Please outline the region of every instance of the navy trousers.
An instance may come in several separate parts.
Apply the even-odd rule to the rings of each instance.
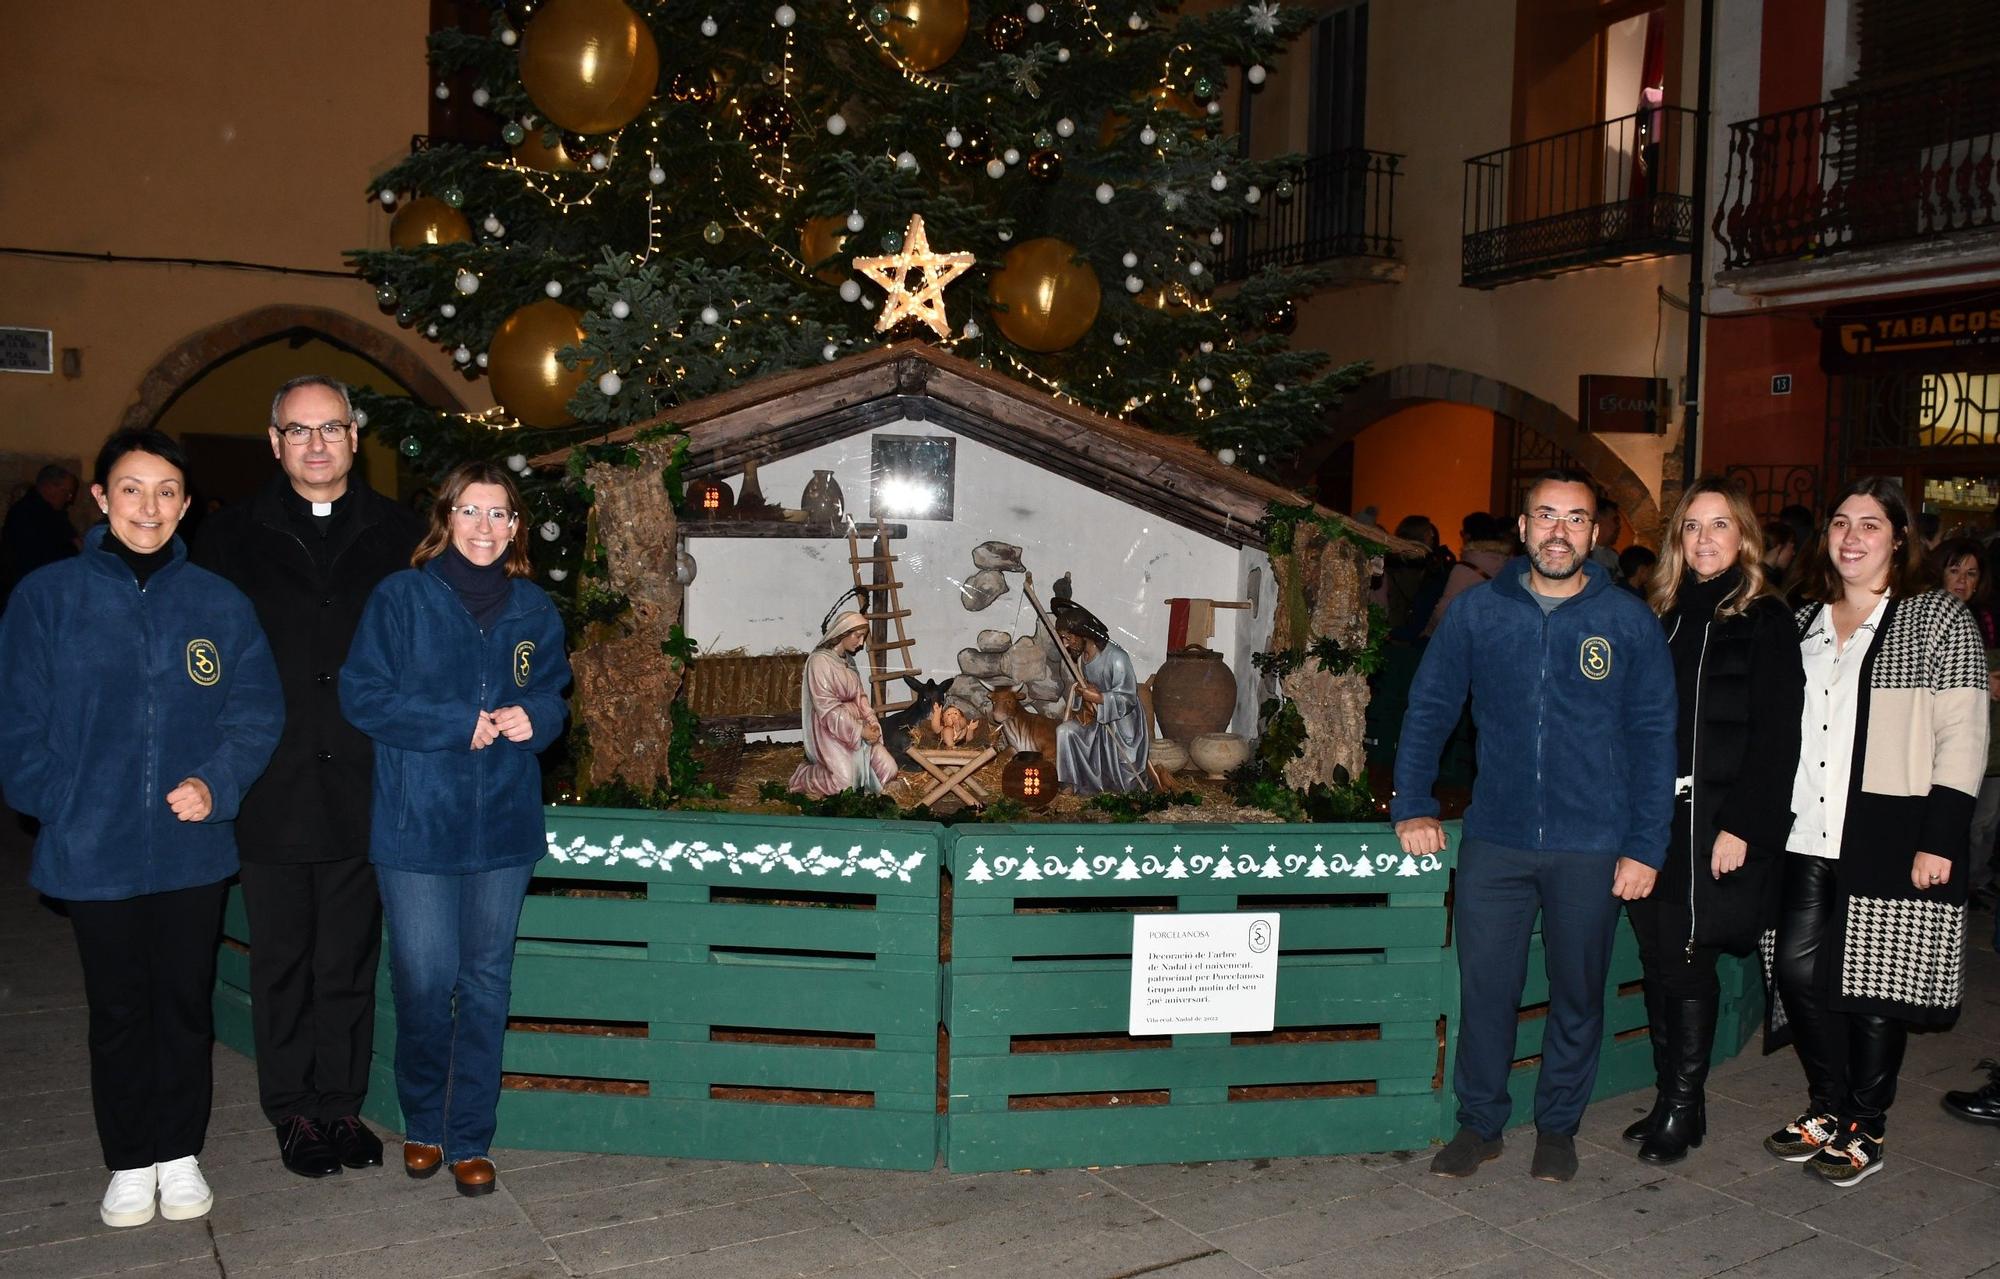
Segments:
[[[1454,937],[1460,972],[1461,1000],[1454,1078],[1459,1124],[1490,1139],[1503,1133],[1512,1109],[1508,1086],[1515,1054],[1517,1022],[1535,919],[1540,913],[1550,995],[1535,1102],[1535,1123],[1542,1133],[1574,1135],[1594,1086],[1603,1031],[1605,980],[1622,903],[1611,892],[1617,857],[1563,852],[1528,852],[1468,838],[1461,846],[1455,884]]]

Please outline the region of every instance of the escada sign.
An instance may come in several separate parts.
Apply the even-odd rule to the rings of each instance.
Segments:
[[[1902,369],[1922,371],[1969,368],[2000,369],[2000,293],[1987,290],[1976,293],[1905,298],[1830,309],[1822,320],[1821,366],[1828,374],[1862,374]]]
[[[1636,433],[1657,434],[1664,430],[1667,389],[1664,379],[1613,375],[1581,375],[1579,379],[1579,421],[1586,430],[1596,433]]]

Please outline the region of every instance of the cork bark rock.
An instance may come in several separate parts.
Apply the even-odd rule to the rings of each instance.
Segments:
[[[1363,550],[1351,542],[1327,537],[1319,528],[1302,523],[1296,527],[1293,554],[1274,558],[1278,593],[1278,616],[1272,639],[1273,650],[1289,648],[1306,653],[1320,636],[1330,636],[1344,649],[1359,650],[1368,639],[1368,563]],[[1364,730],[1369,695],[1365,675],[1325,673],[1309,658],[1281,682],[1284,695],[1296,703],[1308,733],[1303,754],[1286,764],[1285,783],[1301,790],[1315,783],[1334,783],[1338,767],[1352,777],[1362,777],[1365,766]]]
[[[575,717],[587,729],[588,751],[581,770],[586,787],[621,779],[644,790],[670,781],[671,708],[684,676],[661,648],[682,615],[683,588],[677,579],[678,520],[661,476],[679,440],[671,439],[636,446],[641,459],[636,466],[592,465],[585,474],[594,495],[593,515],[597,542],[604,547],[610,587],[629,598],[630,614],[573,655]]]

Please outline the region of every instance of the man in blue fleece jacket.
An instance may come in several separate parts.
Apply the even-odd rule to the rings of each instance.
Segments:
[[[1566,1182],[1577,1169],[1573,1138],[1593,1088],[1603,1027],[1603,992],[1621,901],[1646,897],[1664,857],[1672,808],[1677,701],[1671,660],[1660,625],[1648,607],[1587,558],[1594,542],[1595,488],[1581,471],[1546,472],[1530,487],[1518,525],[1527,554],[1455,599],[1431,641],[1412,685],[1396,763],[1391,813],[1403,849],[1412,856],[1443,851],[1446,842],[1433,789],[1441,751],[1470,695],[1477,736],[1477,776],[1464,823],[1455,887],[1454,935],[1460,969],[1461,1001],[1454,1078],[1460,1130],[1431,1163],[1437,1175],[1462,1178],[1499,1153],[1512,1106],[1508,1088],[1531,936],[1540,913],[1550,994],[1534,1110],[1538,1134],[1531,1175]]]

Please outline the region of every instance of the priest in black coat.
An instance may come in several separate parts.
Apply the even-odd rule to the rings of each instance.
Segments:
[[[280,469],[261,491],[206,520],[192,558],[235,583],[254,603],[279,667],[286,712],[284,733],[269,768],[244,798],[237,826],[243,894],[250,924],[252,1014],[262,1107],[276,1128],[283,1161],[294,1172],[311,1178],[381,1163],[382,1143],[358,1117],[369,1084],[381,910],[369,854],[373,743],[344,719],[338,703],[338,675],[364,606],[378,581],[408,565],[424,526],[413,513],[371,489],[354,469],[359,436],[347,388],[331,378],[309,375],[286,383],[273,399],[269,440]]]

